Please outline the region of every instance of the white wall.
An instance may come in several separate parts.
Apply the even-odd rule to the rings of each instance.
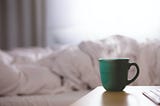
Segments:
[[[58,39],[62,39],[64,40],[59,43],[76,43],[82,41],[80,40],[93,39],[100,39],[111,35],[118,34],[119,34],[132,37],[140,41],[142,41],[146,39],[147,38],[160,38],[160,1],[158,0],[48,0],[47,6],[48,12],[47,10],[48,22],[47,26],[48,28],[48,41],[49,41],[48,45],[50,45],[54,44],[54,38]]]

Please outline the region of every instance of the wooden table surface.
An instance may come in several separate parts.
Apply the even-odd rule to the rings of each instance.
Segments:
[[[147,90],[150,89],[156,88],[160,88],[160,86],[126,86],[124,90],[121,92],[109,92],[105,90],[102,86],[99,86],[83,97],[71,105],[72,106],[160,106],[160,105],[157,105],[149,99],[142,94],[142,92]]]

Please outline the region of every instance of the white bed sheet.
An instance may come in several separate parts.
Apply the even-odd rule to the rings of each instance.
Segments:
[[[81,97],[88,93],[89,91],[85,90],[87,91],[82,91],[70,92],[54,95],[33,95],[17,96],[12,96],[0,97],[0,106],[68,106],[77,100]]]

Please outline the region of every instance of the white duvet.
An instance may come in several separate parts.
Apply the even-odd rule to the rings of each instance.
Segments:
[[[80,43],[79,45],[62,47],[58,49],[44,48],[17,49],[8,52],[0,51],[0,95],[16,95],[33,94],[37,94],[56,93],[63,92],[71,90],[81,90],[94,88],[99,85],[101,85],[98,64],[98,58],[103,57],[108,58],[112,58],[127,57],[131,59],[131,62],[137,62],[140,67],[140,75],[137,80],[132,84],[137,85],[160,85],[160,78],[157,76],[160,75],[160,45],[159,41],[153,40],[155,41],[150,41],[142,43],[138,43],[134,40],[130,38],[121,36],[113,36],[106,39],[98,41],[85,41]],[[134,69],[131,69],[129,77],[132,77],[134,73]]]

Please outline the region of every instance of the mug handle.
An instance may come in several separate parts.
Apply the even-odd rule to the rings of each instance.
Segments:
[[[129,63],[129,69],[132,65],[136,67],[137,71],[136,75],[130,80],[128,80],[127,85],[131,83],[135,80],[136,80],[137,76],[138,78],[139,72],[139,68],[137,64],[135,63]]]

